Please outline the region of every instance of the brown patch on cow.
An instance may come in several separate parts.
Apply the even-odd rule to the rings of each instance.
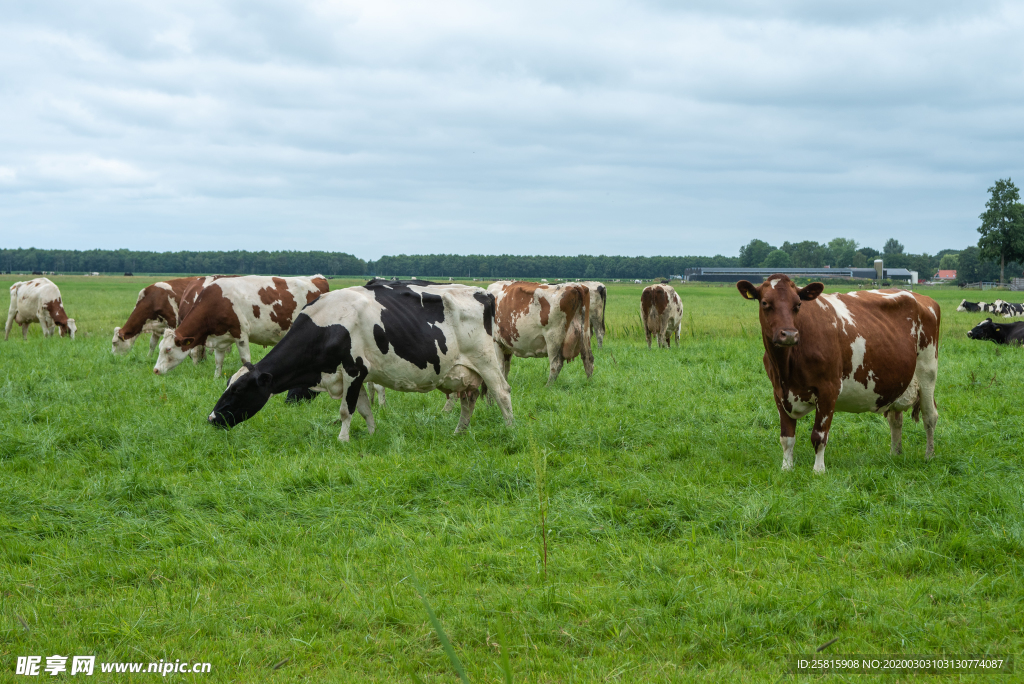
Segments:
[[[504,294],[496,309],[496,321],[500,338],[509,341],[519,340],[519,333],[517,327],[517,321],[528,313],[529,309],[533,302],[536,291],[543,286],[536,283],[518,281],[506,285],[503,290]]]
[[[315,277],[310,280],[319,291],[319,294],[315,293],[307,293],[307,303],[316,299],[321,294],[326,294],[329,290],[329,283],[324,277]],[[311,294],[314,296],[310,299]]]
[[[542,297],[540,300],[540,321],[542,326],[547,326],[548,324],[550,309],[550,304],[547,299]]]
[[[52,320],[62,328],[66,333],[67,329],[67,322],[68,318],[62,306],[62,302],[60,298],[45,303],[44,306],[48,312]]]
[[[322,292],[318,291],[307,291],[306,296],[306,303],[307,305],[318,299]]]
[[[260,289],[257,294],[265,305],[272,305],[270,319],[285,330],[289,329],[292,320],[292,316],[297,306],[296,300],[287,287],[287,283],[283,278],[272,277],[273,286]]]
[[[584,349],[584,339],[589,331],[589,317],[590,295],[589,290],[586,286],[578,285],[566,285],[559,302],[559,308],[565,316],[566,334],[562,349],[562,356],[567,361],[574,359],[583,351],[589,351]]]
[[[261,311],[259,305],[255,304],[252,305],[254,319],[255,318],[259,320]]]
[[[170,291],[158,284],[154,284],[144,288],[132,312],[121,329],[120,335],[122,339],[130,339],[136,337],[147,323],[154,320],[162,320],[168,326],[172,328],[176,327],[179,316],[183,315],[182,304],[188,288],[203,278],[197,277],[186,277],[161,282],[171,287]],[[175,304],[178,304],[178,315],[175,314]]]
[[[235,339],[241,338],[240,322],[229,299],[225,297],[219,285],[213,283],[200,291],[187,316],[182,316],[174,336],[175,345],[186,351],[194,347],[205,345],[207,338],[212,335],[217,336],[229,334]]]

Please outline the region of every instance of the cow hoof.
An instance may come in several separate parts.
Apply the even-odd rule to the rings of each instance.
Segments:
[[[782,466],[782,471],[784,472],[788,472],[792,471],[794,467],[792,463],[784,463]]]
[[[826,470],[824,466],[819,467],[815,465],[814,470],[814,472],[818,474],[823,474],[827,471]]]

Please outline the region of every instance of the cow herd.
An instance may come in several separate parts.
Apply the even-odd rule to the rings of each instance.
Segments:
[[[589,379],[595,369],[591,341],[603,346],[606,286],[593,281],[555,284],[500,280],[486,288],[415,280],[373,279],[364,285],[331,291],[323,275],[309,277],[217,276],[181,278],[155,283],[140,291],[133,311],[123,325],[114,329],[111,352],[124,355],[139,337],[150,336],[150,353],[160,347],[153,373],[165,375],[190,354],[197,364],[209,348],[215,353],[215,377],[222,376],[224,358],[234,344],[243,362],[207,418],[212,425],[229,428],[255,415],[274,394],[288,392],[287,401],[300,401],[324,393],[340,401],[340,441],[349,441],[352,415],[361,414],[371,435],[375,428],[370,399],[374,393],[383,405],[385,388],[405,392],[440,391],[448,396],[445,411],[460,401],[461,413],[456,432],[466,429],[481,395],[497,404],[507,424],[514,423],[509,378],[512,357],[549,359],[548,384],[556,380],[564,364],[579,357]],[[901,451],[903,411],[923,420],[927,438],[926,458],[932,458],[938,413],[934,397],[938,366],[939,305],[929,297],[901,290],[863,291],[824,295],[821,282],[799,287],[783,274],[775,274],[756,286],[744,280],[736,284],[743,298],[758,302],[766,371],[771,383],[780,420],[783,469],[792,469],[796,420],[814,412],[811,440],[815,453],[814,471],[824,471],[824,453],[835,412],[875,412],[888,417],[893,453]],[[76,334],[75,320],[67,317],[57,286],[45,277],[13,284],[5,339],[16,321],[27,337],[28,324],[39,321],[46,335]],[[669,285],[651,285],[641,295],[641,315],[649,349],[653,337],[661,348],[679,340],[683,308],[678,293]],[[1024,343],[1024,323],[1000,324],[988,319],[967,333],[973,339]],[[1020,315],[1014,305],[996,300],[996,305],[962,302],[957,311],[992,311],[1007,316]],[[251,343],[274,347],[257,364],[251,363]]]

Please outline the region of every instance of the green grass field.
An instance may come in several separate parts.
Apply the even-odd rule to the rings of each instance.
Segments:
[[[782,474],[777,415],[761,360],[763,352],[756,309],[731,287],[677,286],[685,307],[681,345],[648,351],[638,324],[640,285],[612,285],[608,302],[608,334],[590,382],[577,361],[567,365],[554,387],[545,387],[547,360],[514,360],[511,378],[516,426],[506,428],[496,407],[480,402],[468,432],[453,436],[458,413],[443,414],[444,396],[390,393],[371,437],[357,415],[350,444],[338,444],[337,403],[322,396],[311,404],[287,407],[279,395],[255,418],[231,431],[214,430],[204,420],[226,384],[212,377],[212,358],[195,368],[188,360],[166,377],[155,377],[145,341],[119,359],[109,353],[112,328],[123,323],[147,278],[56,278],[80,339],[43,338],[37,325],[24,343],[17,328],[0,349],[0,679],[13,681],[16,656],[95,655],[98,661],[209,660],[211,674],[169,676],[178,681],[458,681],[416,588],[428,601],[473,682],[505,682],[504,658],[514,682],[695,681],[779,681],[789,654],[807,653],[836,638],[825,654],[1021,654],[1024,643],[1024,466],[1024,349],[971,341],[963,335],[982,316],[955,313],[960,291],[935,288],[943,310],[935,460],[925,463],[923,426],[907,421],[903,456],[889,456],[888,426],[881,416],[837,414],[826,455],[827,474],[814,475],[808,418],[799,423],[795,472]],[[224,367],[229,374],[240,365],[234,352]]]

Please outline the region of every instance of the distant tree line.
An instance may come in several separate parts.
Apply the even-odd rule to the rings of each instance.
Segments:
[[[576,256],[469,255],[441,254],[384,256],[375,261],[365,261],[346,253],[311,251],[150,252],[125,250],[85,250],[0,249],[0,270],[16,272],[103,273],[133,272],[155,274],[239,274],[389,276],[429,278],[539,278],[610,279],[655,278],[683,274],[688,267],[756,267],[773,268],[870,267],[879,255],[887,267],[912,269],[927,279],[941,269],[956,270],[960,283],[1001,280],[1007,275],[1018,278],[1024,270],[1024,207],[1012,179],[1000,179],[989,189],[990,197],[981,220],[979,245],[960,250],[946,249],[934,253],[908,254],[896,238],[889,239],[880,251],[839,236],[824,244],[809,240],[794,243],[787,241],[777,247],[757,238],[740,248],[738,257],[676,256],[637,257],[580,255]]]
[[[156,252],[125,250],[48,250],[31,248],[27,249],[0,249],[0,270],[16,272],[47,271],[66,273],[114,273],[129,272],[171,274],[266,274],[291,275],[320,273],[324,275],[363,275],[366,271],[366,262],[347,253],[312,251],[304,252],[294,251],[252,252],[240,250],[225,252],[202,251]]]

